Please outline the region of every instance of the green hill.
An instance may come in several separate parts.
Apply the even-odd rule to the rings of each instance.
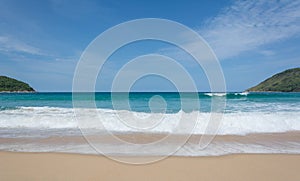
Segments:
[[[258,92],[265,92],[269,91],[278,92],[300,92],[300,68],[296,68],[292,69],[289,69],[275,75],[267,79],[256,86],[253,87],[247,90],[247,91]]]
[[[35,90],[26,83],[19,81],[15,79],[4,76],[0,76],[0,92],[35,92]]]

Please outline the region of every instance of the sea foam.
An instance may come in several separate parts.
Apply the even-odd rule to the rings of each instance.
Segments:
[[[52,129],[72,129],[87,128],[98,129],[101,131],[107,131],[124,133],[129,132],[162,133],[173,133],[176,128],[180,130],[176,133],[190,134],[188,127],[193,123],[192,119],[196,121],[192,134],[204,134],[207,125],[210,120],[210,113],[196,111],[188,113],[181,111],[172,114],[135,112],[124,110],[98,109],[93,109],[77,108],[77,110],[70,108],[40,107],[21,107],[18,109],[0,110],[0,128],[8,128]],[[218,131],[218,135],[243,135],[253,133],[273,133],[293,131],[300,131],[300,112],[290,112],[283,111],[279,112],[242,112],[224,113]],[[85,119],[85,125],[81,122]],[[96,113],[98,116],[91,116]],[[143,127],[142,122],[147,126]],[[134,117],[138,118],[136,120],[132,119]],[[181,123],[181,128],[177,126]],[[138,129],[139,125],[143,129]],[[150,120],[147,123],[147,118]]]

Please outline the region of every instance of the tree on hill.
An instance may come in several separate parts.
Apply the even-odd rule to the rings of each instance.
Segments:
[[[247,90],[247,91],[258,92],[264,92],[268,91],[279,92],[300,92],[300,68],[292,68],[294,69],[289,69],[277,74],[267,79],[256,86],[253,87]]]
[[[0,76],[0,91],[3,92],[35,92],[35,90],[26,83],[19,81],[15,79],[4,76]]]

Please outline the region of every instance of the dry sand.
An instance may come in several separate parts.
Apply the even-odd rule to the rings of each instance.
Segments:
[[[131,165],[119,163],[102,156],[71,154],[49,153],[22,153],[0,152],[0,180],[123,180],[136,181],[149,180],[177,180],[190,181],[194,180],[235,181],[257,181],[261,180],[266,181],[300,181],[300,155],[269,154],[267,155],[257,154],[233,155],[214,157],[170,157],[164,160],[152,164],[142,165]]]

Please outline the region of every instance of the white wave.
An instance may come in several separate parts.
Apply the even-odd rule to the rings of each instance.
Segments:
[[[77,109],[76,112],[77,113],[76,117],[72,108],[35,107],[21,107],[21,109],[0,111],[0,128],[34,128],[41,129],[74,128],[78,129],[79,127],[84,128],[103,129],[116,132],[148,132],[152,133],[161,132],[165,132],[172,133],[178,129],[177,133],[189,133],[190,128],[192,120],[197,118],[197,123],[193,133],[196,134],[201,134],[205,133],[205,129],[210,117],[210,113],[195,112],[187,113],[181,111],[175,114],[147,113],[141,113],[122,110],[117,110],[99,109],[95,110],[91,109]],[[300,112],[276,112],[272,113],[258,112],[240,112],[238,113],[227,113],[223,115],[223,117],[218,134],[221,135],[233,134],[240,135],[244,135],[250,133],[271,133],[293,131],[300,131]],[[134,119],[134,116],[145,119]],[[129,122],[124,122],[120,117],[128,121]],[[178,127],[179,123],[182,123],[180,128]]]
[[[204,95],[211,96],[212,97],[213,96],[217,96],[221,97],[222,96],[226,96],[226,93],[204,93]]]
[[[241,93],[236,93],[233,95],[237,95],[246,96],[250,93],[248,92],[239,92]]]

